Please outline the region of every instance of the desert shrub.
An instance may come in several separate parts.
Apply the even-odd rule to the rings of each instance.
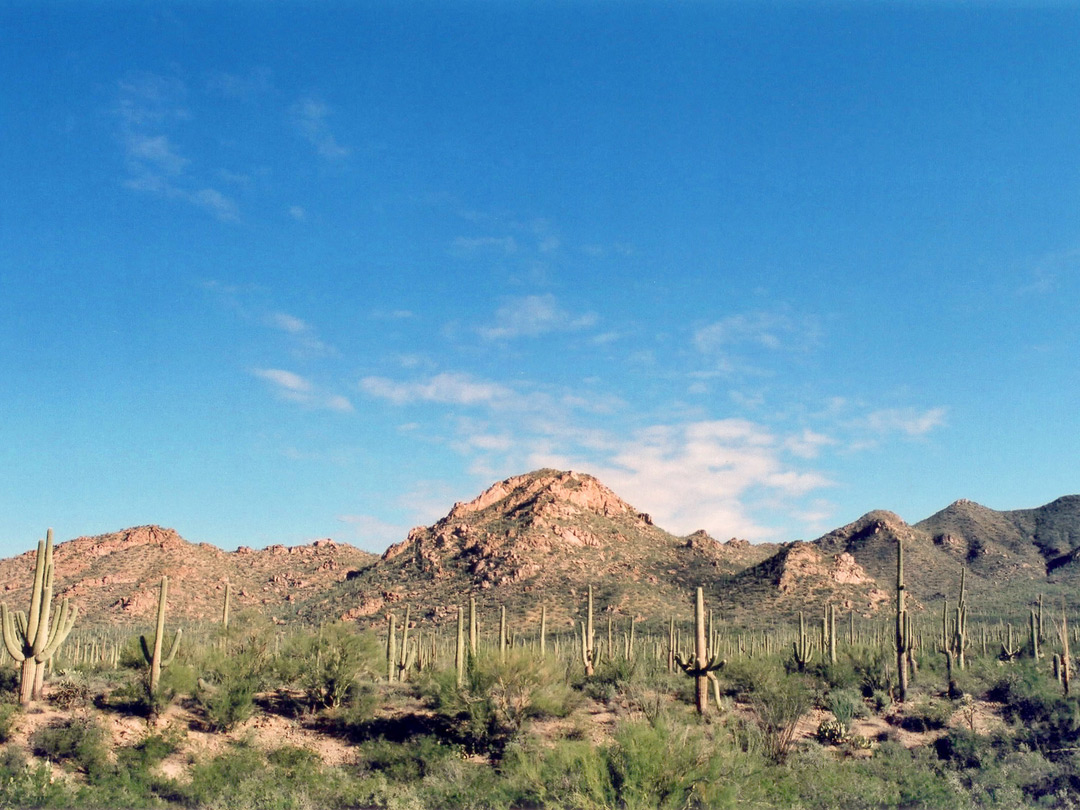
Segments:
[[[291,637],[275,661],[274,669],[283,682],[297,685],[304,690],[309,705],[315,708],[337,708],[354,698],[365,679],[372,679],[382,663],[383,654],[380,644],[371,632],[360,633],[352,624],[337,623],[322,627],[316,632],[304,632]]]
[[[592,676],[584,676],[580,683],[580,688],[583,694],[591,699],[608,702],[615,699],[620,692],[624,691],[629,683],[635,678],[636,664],[623,658],[602,659],[596,666]]]
[[[826,707],[834,716],[835,720],[839,723],[844,736],[846,736],[854,719],[865,715],[865,706],[858,694],[850,688],[843,688],[830,691],[826,697],[825,703]]]
[[[1058,684],[1040,673],[1035,668],[1020,666],[1010,668],[989,690],[988,697],[1003,704],[1002,712],[1005,719],[1017,724],[1017,740],[1054,759],[1071,752],[1080,741],[1080,703],[1076,696],[1064,696]]]
[[[862,678],[862,672],[856,668],[855,662],[856,660],[851,651],[847,649],[838,659],[835,663],[825,660],[811,667],[810,671],[823,682],[827,689],[831,690],[842,689],[856,689],[861,686]]]
[[[930,699],[920,701],[908,706],[903,715],[899,717],[899,723],[902,728],[916,733],[937,730],[945,727],[954,710],[952,703],[945,700]]]
[[[668,808],[737,806],[740,799],[750,804],[750,797],[737,795],[744,785],[732,785],[732,776],[750,771],[746,758],[735,758],[732,750],[709,736],[704,724],[674,724],[631,721],[620,724],[607,751],[608,765],[616,806],[627,808]],[[747,783],[748,792],[754,789]]]
[[[270,656],[267,636],[261,627],[252,627],[236,635],[240,636],[226,648],[218,646],[205,650],[196,665],[203,675],[198,680],[194,695],[209,729],[217,731],[227,731],[249,718],[254,708],[254,696],[263,684]]]
[[[744,658],[738,658],[728,662],[719,674],[722,690],[728,695],[742,699],[746,699],[755,689],[757,684],[762,679],[762,674],[768,667],[764,667],[761,661]]]
[[[358,750],[358,759],[368,770],[381,772],[390,780],[398,782],[411,782],[425,778],[437,764],[447,757],[460,757],[460,748],[446,743],[434,736],[424,734],[403,742],[378,738],[361,743]]]
[[[530,742],[509,745],[501,767],[506,787],[512,798],[514,806],[541,807],[608,808],[617,803],[606,751],[585,740],[561,740],[549,746]]]
[[[6,743],[10,738],[13,732],[16,721],[20,714],[20,707],[16,704],[0,704],[0,743]]]
[[[83,678],[65,677],[50,683],[47,697],[48,701],[57,707],[65,710],[86,708],[91,705],[93,696],[89,686]]]
[[[323,768],[316,755],[294,746],[286,746],[264,753],[250,746],[238,744],[218,755],[195,763],[192,769],[190,782],[182,786],[177,801],[193,807],[221,810],[313,810],[317,808],[360,806],[386,806],[385,802],[371,803],[372,792],[352,790],[343,778],[332,770]]]
[[[0,702],[16,702],[19,689],[20,678],[20,674],[18,670],[12,667],[6,666],[0,666]]]
[[[508,652],[503,661],[497,655],[483,654],[470,659],[464,686],[458,689],[454,670],[441,670],[430,673],[419,684],[420,692],[430,707],[457,726],[459,737],[470,750],[498,755],[509,741],[520,732],[530,717],[567,716],[580,699],[567,682],[565,670],[556,661],[549,659],[539,660],[526,650]]]
[[[750,698],[757,724],[761,732],[765,755],[773,762],[782,762],[786,757],[794,741],[795,726],[810,707],[810,691],[801,677],[785,676],[774,673],[757,684]]]
[[[0,751],[0,807],[22,808],[37,807],[69,807],[73,805],[73,796],[65,781],[53,778],[52,770],[47,763],[28,761],[22,751],[11,746],[4,746]]]
[[[959,769],[980,768],[994,759],[995,755],[990,738],[963,728],[953,728],[934,742],[934,750],[940,759]]]
[[[178,742],[176,735],[151,733],[134,745],[120,748],[116,751],[116,762],[94,770],[88,775],[87,784],[79,792],[79,806],[104,807],[126,807],[131,808],[152,806],[162,800],[176,801],[183,796],[175,781],[158,773],[156,767],[162,760],[176,749]]]
[[[30,741],[31,749],[35,755],[55,760],[70,762],[85,773],[93,775],[108,765],[108,749],[105,730],[95,717],[87,714],[81,714],[68,719],[62,719],[40,728],[31,735]]]

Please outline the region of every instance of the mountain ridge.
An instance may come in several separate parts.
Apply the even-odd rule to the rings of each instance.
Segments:
[[[669,533],[590,474],[544,469],[497,481],[471,500],[458,502],[435,524],[413,528],[404,539],[377,556],[330,538],[299,546],[272,545],[258,551],[242,546],[230,552],[205,543],[189,543],[173,530],[152,524],[56,544],[56,596],[72,598],[87,623],[146,622],[153,609],[160,575],[170,576],[170,615],[185,621],[213,620],[219,613],[226,579],[233,584],[234,609],[256,608],[276,621],[346,619],[373,625],[402,602],[411,604],[420,620],[440,622],[456,616],[456,606],[474,598],[485,610],[503,606],[529,617],[545,605],[554,624],[576,622],[589,584],[609,613],[655,620],[683,605],[695,586],[705,585],[709,599],[735,620],[763,614],[783,615],[829,602],[868,615],[887,604],[894,587],[896,542],[904,542],[908,562],[909,590],[915,607],[955,594],[962,566],[967,569],[969,593],[990,593],[1002,585],[1068,584],[1080,580],[1080,496],[1063,496],[1039,508],[999,512],[963,498],[913,525],[888,510],[874,510],[809,542],[755,544],[733,538],[720,543],[702,529],[684,536]],[[33,570],[33,551],[0,561],[0,593],[16,608],[28,599]]]

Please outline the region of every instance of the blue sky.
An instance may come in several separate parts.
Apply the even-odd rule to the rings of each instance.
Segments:
[[[0,475],[0,555],[25,551],[51,525],[61,539],[154,522],[226,548],[333,537],[377,552],[499,479],[546,465],[591,472],[670,531],[765,540],[809,539],[879,507],[916,522],[963,496],[997,509],[1032,507],[1080,490],[1080,304],[1080,7],[1048,3],[476,2],[408,3],[0,3]]]

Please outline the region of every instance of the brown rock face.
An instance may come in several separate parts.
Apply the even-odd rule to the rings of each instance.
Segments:
[[[743,557],[756,561],[770,554],[770,548],[718,543],[703,530],[681,539],[655,526],[650,516],[633,507],[592,476],[583,473],[547,469],[498,481],[473,500],[455,504],[446,517],[431,526],[414,528],[404,541],[388,548],[377,565],[353,579],[340,597],[341,613],[356,617],[378,609],[375,595],[392,583],[404,583],[410,603],[429,606],[430,615],[450,615],[470,594],[490,603],[512,600],[536,613],[546,594],[549,617],[565,616],[573,601],[567,594],[584,593],[589,583],[612,597],[609,606],[635,604],[640,611],[651,605],[682,605],[698,584],[709,583],[744,566]]]
[[[322,539],[310,545],[290,547],[279,545],[260,551],[245,548],[229,553],[210,545],[189,543],[172,529],[149,524],[99,536],[81,537],[57,544],[54,553],[55,575],[54,592],[58,598],[70,598],[80,611],[79,625],[150,620],[156,608],[158,584],[162,575],[170,576],[168,615],[176,620],[214,620],[220,615],[225,581],[233,583],[233,605],[236,612],[250,606],[271,610],[275,618],[288,613],[287,603],[344,579],[349,571],[369,566],[375,557],[351,546]],[[5,601],[16,606],[29,599],[35,552],[0,561],[0,587],[5,593]]]

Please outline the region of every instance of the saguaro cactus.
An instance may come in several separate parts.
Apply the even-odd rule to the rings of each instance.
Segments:
[[[590,676],[594,674],[596,659],[593,618],[593,591],[591,583],[588,587],[587,616],[586,621],[581,623],[581,654],[586,676]]]
[[[155,634],[152,650],[144,635],[140,635],[140,645],[145,659],[150,667],[149,691],[151,696],[157,695],[160,681],[161,670],[172,662],[177,652],[182,634],[182,629],[177,629],[168,655],[163,657],[162,653],[168,585],[168,576],[162,576],[160,582]]]
[[[396,624],[396,615],[392,612],[388,614],[388,632],[386,657],[387,661],[387,678],[389,682],[394,682],[396,678],[397,668],[397,647]]]
[[[799,672],[803,672],[805,668],[811,661],[813,657],[813,644],[806,631],[804,614],[800,610],[799,617],[799,638],[793,642],[793,651],[794,661]]]
[[[1062,614],[1062,622],[1060,632],[1060,636],[1062,647],[1060,666],[1061,680],[1064,692],[1066,696],[1070,694],[1070,668],[1069,635],[1067,623],[1067,617],[1063,605]]]
[[[908,654],[910,642],[910,627],[907,617],[905,598],[906,594],[904,582],[903,551],[902,541],[898,536],[897,541],[896,616],[896,646],[898,681],[897,690],[897,698],[899,702],[904,702],[907,696],[908,682]]]
[[[455,652],[456,684],[459,689],[463,687],[465,682],[465,626],[464,608],[459,605],[458,607],[456,648]]]
[[[478,618],[475,597],[470,597],[469,604],[469,654],[475,657],[477,654],[478,640]]]
[[[540,629],[539,642],[540,654],[542,657],[546,655],[547,617],[546,605],[542,605],[541,610]]]
[[[695,597],[695,655],[693,661],[684,661],[677,653],[674,660],[685,673],[695,678],[695,708],[699,714],[705,714],[708,702],[708,681],[710,674],[724,667],[725,661],[718,661],[716,653],[710,658],[708,654],[703,593],[703,588],[697,587]]]
[[[221,623],[223,630],[227,633],[229,627],[230,617],[232,586],[227,579],[224,586],[224,596]]]
[[[25,705],[42,696],[45,667],[72,629],[78,610],[66,599],[62,600],[55,622],[50,628],[50,618],[53,584],[53,533],[49,528],[45,539],[38,543],[29,617],[21,611],[10,613],[5,603],[0,605],[0,624],[6,649],[13,659],[21,664],[20,683],[20,704]]]

